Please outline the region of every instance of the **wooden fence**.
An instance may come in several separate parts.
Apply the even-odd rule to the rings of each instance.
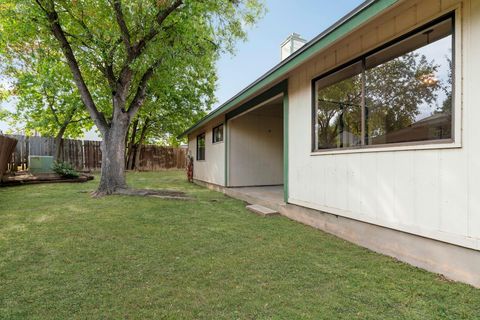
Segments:
[[[63,146],[59,161],[71,163],[77,170],[99,170],[101,167],[101,157],[102,155],[99,141],[62,139]],[[144,171],[152,171],[168,169],[181,169],[185,168],[186,162],[186,149],[182,148],[164,147],[151,145],[142,146],[140,156],[140,165],[138,169]],[[11,136],[19,141],[18,142],[8,167],[8,169],[12,171],[28,169],[28,155],[43,156],[54,156],[56,148],[54,138],[44,137],[28,137],[15,135]]]
[[[146,145],[141,147],[140,156],[140,161],[139,170],[146,171],[154,171],[166,169],[184,169],[186,166],[186,160],[187,150],[184,148],[164,147],[152,145]]]
[[[17,140],[7,137],[0,135],[0,181],[2,180],[3,174],[7,171],[13,151],[14,151],[17,144]]]
[[[63,146],[59,161],[63,162],[67,162],[71,164],[78,170],[98,170],[101,166],[101,159],[100,142],[96,141],[87,141],[67,139],[62,139]],[[28,159],[29,155],[42,156],[54,156],[56,150],[54,138],[46,137],[27,137],[19,135],[13,135],[12,137],[18,140],[9,168],[12,171],[28,169]]]

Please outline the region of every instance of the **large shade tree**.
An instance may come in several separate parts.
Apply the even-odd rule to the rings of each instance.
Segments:
[[[255,22],[262,12],[261,0],[133,0],[123,2],[119,0],[4,0],[0,12],[0,31],[8,40],[3,50],[7,54],[19,54],[47,47],[62,53],[63,60],[67,64],[86,110],[102,136],[102,173],[97,195],[110,194],[126,187],[124,172],[125,139],[129,125],[144,105],[148,97],[148,88],[160,83],[175,91],[175,78],[186,71],[205,75],[205,68],[213,70],[215,60],[221,50],[232,50],[235,41],[245,37],[244,27]],[[96,103],[106,97],[110,100],[108,104]],[[206,81],[199,77],[196,81]]]

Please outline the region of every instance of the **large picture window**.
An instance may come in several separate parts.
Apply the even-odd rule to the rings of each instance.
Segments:
[[[199,160],[205,160],[205,133],[203,133],[197,136],[197,146],[196,159]]]
[[[452,130],[453,124],[453,18],[448,18],[424,28],[422,30],[377,50],[341,69],[314,81],[315,88],[314,111],[314,150],[354,148],[401,143],[414,143],[453,140]]]

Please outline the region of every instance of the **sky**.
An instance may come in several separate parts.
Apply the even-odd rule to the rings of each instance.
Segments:
[[[363,2],[363,0],[297,0],[293,1],[277,0],[266,0],[267,13],[248,33],[248,41],[238,43],[235,56],[223,55],[217,64],[217,69],[219,78],[216,96],[218,101],[214,108],[225,102],[280,62],[280,45],[291,33],[298,33],[307,41],[312,39]]]
[[[237,43],[235,56],[228,54],[223,54],[217,64],[218,80],[216,95],[218,102],[214,105],[214,109],[232,97],[273,67],[280,61],[280,44],[292,33],[299,33],[305,40],[310,40],[330,26],[364,1],[362,0],[297,0],[293,1],[277,0],[265,0],[267,12],[263,18],[252,28],[248,32],[248,41]],[[86,134],[86,139],[99,139],[95,132],[90,132]],[[9,126],[5,123],[0,122],[0,131],[6,131]],[[11,103],[2,105],[9,110],[13,107]]]

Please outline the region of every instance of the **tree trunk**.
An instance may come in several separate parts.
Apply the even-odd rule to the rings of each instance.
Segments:
[[[145,121],[144,125],[141,132],[140,138],[136,146],[135,152],[135,156],[134,165],[135,170],[139,170],[140,166],[140,159],[142,144],[144,143],[146,135],[148,129],[149,121],[150,121],[148,117]]]
[[[125,144],[126,148],[124,157],[125,165],[125,166],[128,171],[129,166],[128,165],[128,159],[130,150],[129,149],[129,144],[128,142],[130,130],[130,125],[127,129],[126,135],[125,138]]]
[[[114,193],[118,190],[127,188],[125,177],[125,136],[127,132],[129,124],[128,115],[124,113],[116,116],[116,121],[112,122],[111,127],[105,132],[101,146],[102,154],[102,159],[100,183],[95,196],[109,195]]]
[[[59,131],[55,138],[55,158],[54,156],[55,161],[59,162],[63,159],[60,159],[63,149],[63,136],[67,128],[68,124],[63,126],[62,126]]]
[[[133,163],[134,159],[135,149],[135,140],[137,129],[138,123],[138,119],[134,121],[132,125],[132,132],[130,142],[128,146],[127,166],[127,169],[134,169]]]

